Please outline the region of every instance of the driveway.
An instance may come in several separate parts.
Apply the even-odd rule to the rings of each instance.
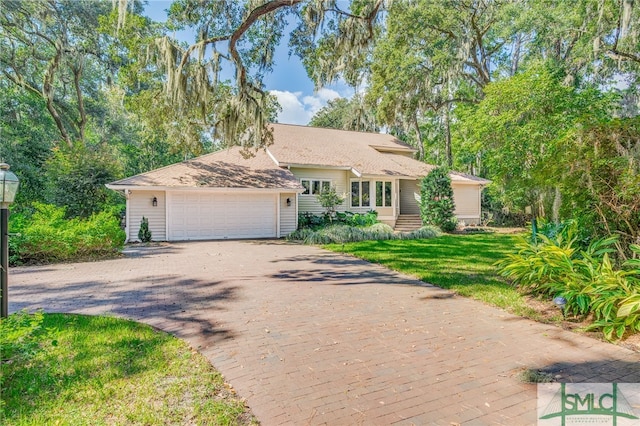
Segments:
[[[567,382],[640,382],[639,353],[520,318],[366,262],[317,248],[274,241],[224,241],[180,243],[128,249],[124,258],[99,262],[10,269],[10,312],[21,309],[90,314],[109,314],[144,322],[182,338],[207,357],[244,399],[263,425],[443,424],[517,425],[536,424],[536,385],[520,383],[517,375],[525,368],[544,370]]]

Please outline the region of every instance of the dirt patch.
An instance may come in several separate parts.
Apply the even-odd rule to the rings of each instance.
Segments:
[[[551,301],[543,300],[530,296],[525,296],[528,306],[536,312],[536,317],[534,319],[540,322],[555,325],[569,331],[575,332],[602,341],[606,341],[600,331],[588,331],[584,330],[594,321],[590,316],[584,317],[576,317],[570,316],[564,317],[558,307]],[[633,334],[616,343],[615,344],[640,353],[640,334]]]

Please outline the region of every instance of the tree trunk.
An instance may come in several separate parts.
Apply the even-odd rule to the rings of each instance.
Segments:
[[[511,68],[511,76],[513,76],[517,73],[519,65],[521,46],[522,38],[522,34],[517,34],[515,40],[513,50]]]
[[[422,140],[422,136],[419,125],[417,117],[417,112],[416,112],[413,117],[413,124],[416,132],[417,142],[417,147],[420,161],[424,161],[425,156],[424,145]]]
[[[45,73],[42,91],[42,94],[46,102],[46,106],[56,125],[63,139],[70,148],[72,145],[72,141],[54,104],[54,87],[55,73],[62,59],[62,53],[61,46],[57,45],[56,55],[52,59],[46,72]]]
[[[450,104],[445,105],[444,113],[445,135],[445,149],[446,161],[447,167],[451,168],[453,166],[453,162],[451,142],[450,116]]]
[[[552,211],[552,219],[555,223],[559,223],[560,210],[562,202],[562,197],[559,186],[555,186],[555,192]]]
[[[72,70],[74,77],[74,85],[78,104],[79,118],[77,123],[78,127],[80,141],[84,144],[85,140],[85,130],[87,122],[87,117],[84,102],[82,90],[80,85],[80,81],[82,76],[83,69],[82,58],[79,57],[77,66],[73,66]]]

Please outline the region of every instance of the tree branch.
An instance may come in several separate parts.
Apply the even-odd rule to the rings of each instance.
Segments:
[[[62,57],[62,53],[59,45],[53,58],[52,58],[48,68],[45,73],[42,94],[46,102],[47,109],[54,120],[63,139],[69,147],[72,147],[72,142],[70,137],[54,104],[54,84],[55,72],[59,66]]]

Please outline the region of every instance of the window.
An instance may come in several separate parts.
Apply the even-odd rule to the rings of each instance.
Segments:
[[[351,207],[370,207],[370,181],[351,181]]]
[[[392,182],[386,181],[375,181],[376,189],[376,207],[392,207]]]
[[[302,195],[311,195],[315,196],[320,194],[321,191],[329,190],[331,186],[331,182],[327,180],[321,180],[301,179],[301,183],[304,188]]]

